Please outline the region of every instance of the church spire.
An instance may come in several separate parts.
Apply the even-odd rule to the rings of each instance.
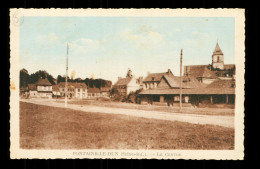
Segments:
[[[219,46],[218,41],[215,48],[215,49],[213,53],[213,55],[223,55],[223,54]]]

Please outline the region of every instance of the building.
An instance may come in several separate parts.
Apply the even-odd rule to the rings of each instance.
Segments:
[[[36,98],[38,94],[37,92],[37,88],[36,84],[28,84],[29,97],[32,98]]]
[[[45,78],[46,79],[40,78],[36,84],[37,88],[38,97],[43,98],[52,98],[52,85],[49,81],[49,80]]]
[[[101,87],[100,91],[101,95],[101,96],[105,97],[109,97],[110,95],[111,87]]]
[[[53,85],[52,87],[52,91],[53,97],[57,97],[55,98],[61,97],[61,93],[58,85]]]
[[[34,84],[28,84],[29,97],[32,98],[52,98],[52,84],[47,80],[49,79],[43,78],[45,79],[41,78]]]
[[[182,90],[182,98],[183,106],[187,106],[203,104],[235,104],[235,80],[223,80],[219,79],[207,85],[199,82],[196,78],[188,77],[183,77]],[[141,104],[145,104],[164,105],[173,106],[173,105],[178,106],[180,101],[180,77],[176,77],[164,75],[161,79],[160,83],[159,83],[157,88],[150,89],[141,91],[140,93],[141,99]]]
[[[149,73],[148,71],[148,74],[146,78],[142,81],[142,85],[143,83],[142,88],[145,90],[155,88],[157,88],[158,85],[162,77],[162,76],[166,75],[170,76],[174,76],[170,69],[169,68],[167,72],[159,73]]]
[[[198,79],[201,83],[209,84],[213,82],[218,79],[229,80],[234,79],[235,77],[235,65],[233,64],[224,64],[224,55],[221,49],[220,48],[218,43],[217,43],[212,55],[212,63],[208,65],[192,65],[184,66],[184,76],[194,77]]]
[[[85,83],[72,82],[68,82],[67,85],[68,89],[67,94],[68,94],[68,98],[72,98],[83,99],[88,97],[88,91],[87,87]],[[58,86],[61,97],[65,97],[65,82],[61,82],[56,86]]]
[[[142,104],[169,105],[167,106],[179,105],[180,101],[180,94],[182,90],[182,100],[183,106],[189,106],[194,105],[198,106],[207,105],[221,105],[234,107],[235,101],[235,64],[224,65],[224,55],[217,42],[217,44],[212,56],[212,64],[206,65],[194,65],[184,66],[184,75],[182,78],[182,88],[180,87],[181,81],[180,77],[173,75],[170,71],[163,73],[158,73],[150,74],[143,80],[144,86],[144,90],[140,92],[141,100]]]
[[[88,91],[88,98],[93,98],[103,96],[101,94],[101,90],[98,88],[89,88]]]
[[[140,89],[140,85],[137,79],[136,80],[134,76],[130,77],[123,78],[119,77],[118,76],[118,80],[113,87],[117,89],[120,95],[125,96],[129,95],[130,92],[134,92]]]

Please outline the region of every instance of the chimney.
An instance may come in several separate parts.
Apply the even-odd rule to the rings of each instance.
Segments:
[[[169,74],[173,74],[172,73],[170,69],[168,69],[167,73]]]

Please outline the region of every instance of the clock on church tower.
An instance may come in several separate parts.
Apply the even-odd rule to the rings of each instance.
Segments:
[[[221,50],[217,42],[216,47],[213,53],[212,58],[212,68],[214,69],[218,69],[223,70],[224,68],[224,55]]]

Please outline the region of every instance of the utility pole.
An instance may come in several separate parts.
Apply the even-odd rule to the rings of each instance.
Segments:
[[[180,63],[180,112],[182,109],[182,57],[183,53],[182,52],[182,48],[181,50]]]
[[[67,42],[67,49],[66,62],[66,71],[65,84],[65,107],[67,107],[67,93],[68,89],[67,84],[68,68],[68,55],[69,47]]]

